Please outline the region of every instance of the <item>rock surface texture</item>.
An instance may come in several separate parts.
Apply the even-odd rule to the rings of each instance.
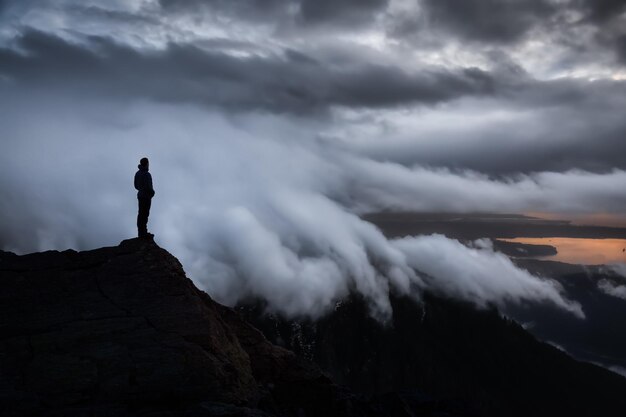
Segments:
[[[117,246],[84,252],[52,251],[21,256],[6,252],[0,253],[0,416],[42,415],[49,416],[118,416],[135,415],[158,416],[303,416],[409,415],[382,411],[386,403],[363,399],[337,387],[311,363],[299,358],[290,351],[270,344],[260,332],[241,319],[238,313],[215,302],[188,279],[177,259],[148,239],[130,239]],[[404,407],[402,400],[392,407]]]

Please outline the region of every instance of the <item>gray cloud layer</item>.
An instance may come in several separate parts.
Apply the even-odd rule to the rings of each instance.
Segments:
[[[52,109],[43,97],[18,104],[29,108],[37,123],[24,127],[17,117],[25,108],[3,108],[1,119],[10,139],[3,143],[8,152],[0,154],[0,174],[3,195],[9,196],[0,206],[0,245],[20,252],[64,247],[87,248],[110,244],[134,234],[135,195],[131,182],[137,155],[149,155],[156,191],[149,228],[157,234],[157,241],[180,258],[192,278],[219,300],[231,304],[251,296],[267,300],[272,309],[290,315],[320,315],[350,291],[356,291],[370,301],[372,314],[384,320],[390,313],[389,292],[399,292],[419,298],[426,289],[475,303],[479,307],[529,302],[547,303],[583,318],[584,312],[555,283],[530,275],[482,242],[472,249],[439,235],[388,241],[378,229],[346,209],[345,197],[353,193],[356,202],[374,207],[389,203],[408,208],[420,198],[427,205],[441,209],[496,207],[547,204],[586,205],[589,193],[610,197],[613,189],[595,190],[602,178],[591,177],[581,196],[568,191],[569,177],[537,183],[507,184],[474,177],[433,171],[415,172],[398,165],[378,165],[307,140],[297,125],[266,116],[235,124],[218,115],[179,107],[150,104],[109,107],[104,103],[55,101]],[[511,198],[525,187],[531,189],[511,202]],[[404,182],[403,189],[392,188]],[[575,201],[562,201],[564,195]]]
[[[195,13],[205,10],[236,16],[250,20],[274,20],[278,15],[282,18],[292,18],[299,23],[310,24],[322,24],[331,23],[341,25],[362,24],[375,17],[376,13],[384,11],[389,2],[388,0],[211,0],[207,1],[201,0],[158,0],[165,11]]]
[[[333,106],[366,107],[383,107],[421,103],[433,104],[467,95],[480,95],[492,93],[497,83],[489,74],[475,68],[444,69],[427,67],[411,72],[382,63],[356,62],[345,64],[324,63],[300,53],[288,49],[281,54],[266,56],[236,57],[218,50],[208,51],[190,44],[171,44],[163,51],[140,52],[105,38],[91,38],[81,45],[39,32],[30,31],[16,39],[14,48],[0,49],[0,71],[8,80],[26,88],[57,88],[64,93],[72,90],[94,95],[112,95],[201,104],[233,110],[259,110],[294,113],[315,113]]]
[[[377,160],[398,162],[408,166],[419,164],[480,171],[494,175],[509,175],[519,172],[586,170],[594,172],[606,172],[615,168],[626,169],[626,160],[622,156],[626,151],[626,120],[617,109],[626,107],[626,83],[611,81],[579,82],[568,80],[530,83],[512,99],[474,100],[449,105],[446,114],[436,110],[422,112],[418,121],[403,117],[398,120],[392,116],[384,119],[390,125],[385,142],[366,135],[358,141],[345,140],[347,147]]]
[[[625,105],[626,83],[622,81],[536,80],[512,67],[489,72],[475,68],[451,68],[428,66],[410,71],[395,66],[363,60],[329,63],[290,49],[266,56],[234,56],[223,50],[232,46],[232,42],[212,42],[209,49],[191,44],[169,44],[165,50],[139,51],[106,38],[92,37],[79,44],[40,32],[29,31],[14,40],[13,46],[0,49],[0,89],[56,89],[58,94],[117,98],[125,100],[142,99],[194,104],[235,112],[256,111],[297,114],[301,116],[327,116],[333,108],[366,109],[408,108],[415,105],[427,106],[468,98],[487,98],[492,101],[463,102],[450,110],[476,114],[470,124],[450,123],[432,127],[425,118],[406,132],[389,132],[385,141],[359,140],[354,146],[372,158],[392,160],[407,165],[422,164],[503,174],[551,170],[562,171],[577,168],[599,172],[616,168],[626,169],[626,162],[621,156],[625,149],[626,122],[617,109]],[[504,119],[497,114],[503,109],[512,115]],[[437,140],[421,140],[435,136]]]
[[[424,0],[424,5],[431,24],[447,29],[461,37],[479,41],[504,43],[515,41],[528,32],[531,28],[542,20],[550,17],[555,11],[555,7],[550,1],[542,0],[512,1],[506,0],[502,1],[496,0],[467,0],[463,1],[449,0]]]
[[[89,248],[113,243],[134,234],[135,199],[130,180],[139,157],[150,156],[157,191],[150,226],[161,243],[180,257],[192,277],[221,301],[232,303],[244,297],[263,297],[284,314],[321,314],[349,291],[358,291],[370,301],[373,315],[388,316],[390,291],[419,296],[426,289],[484,305],[528,302],[548,303],[583,318],[583,311],[555,283],[520,270],[482,241],[469,248],[438,235],[390,241],[356,214],[377,209],[465,211],[545,211],[575,213],[618,213],[626,211],[623,112],[626,74],[619,58],[624,45],[623,2],[551,1],[422,1],[417,3],[394,0],[288,1],[120,1],[107,3],[75,0],[0,1],[0,247],[21,252],[53,248]]]

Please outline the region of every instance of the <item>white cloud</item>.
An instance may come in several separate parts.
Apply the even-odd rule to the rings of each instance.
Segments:
[[[494,252],[488,240],[478,241],[474,247],[468,247],[455,240],[449,239],[441,235],[410,237],[393,241],[392,244],[404,252],[409,266],[425,274],[426,288],[441,294],[472,302],[482,308],[492,304],[503,307],[508,303],[522,303],[528,300],[551,303],[582,318],[584,317],[581,307],[578,303],[566,300],[563,295],[563,289],[557,282],[547,279],[541,279],[514,265],[510,259],[503,254]]]
[[[444,168],[435,169],[418,166],[410,168],[388,162],[379,162],[364,158],[356,158],[349,156],[344,162],[354,177],[352,193],[357,196],[360,211],[383,208],[426,211],[439,210],[460,212],[483,211],[514,211],[541,210],[557,212],[590,213],[604,207],[616,212],[626,209],[626,199],[621,191],[622,185],[626,179],[626,172],[616,169],[603,175],[576,170],[564,172],[541,172],[494,180],[483,174],[473,171],[454,172]]]
[[[193,108],[152,105],[144,103],[113,107],[56,100],[53,108],[42,97],[38,99],[0,103],[5,150],[0,156],[0,189],[6,198],[0,206],[0,235],[4,248],[22,252],[47,249],[90,248],[111,244],[134,235],[136,204],[131,180],[139,157],[149,156],[156,190],[149,225],[158,243],[180,258],[191,278],[220,301],[232,304],[248,297],[260,297],[285,314],[322,314],[350,291],[361,293],[370,303],[373,315],[384,319],[390,312],[389,291],[418,296],[426,289],[482,305],[528,302],[548,303],[582,317],[579,305],[566,299],[557,283],[537,278],[515,267],[505,256],[494,252],[484,241],[471,248],[437,235],[388,241],[381,232],[348,209],[342,202],[376,207],[390,200],[399,208],[482,209],[526,207],[543,201],[548,207],[570,201],[585,205],[590,193],[611,195],[613,188],[597,188],[607,177],[583,173],[539,174],[540,181],[529,178],[498,183],[476,173],[454,174],[450,172],[379,163],[339,151],[312,139],[319,126],[293,123],[267,115],[229,119]],[[38,123],[22,124],[18,116],[27,114]],[[579,185],[569,188],[568,179]]]
[[[608,295],[626,300],[626,285],[622,285],[616,284],[611,281],[606,279],[601,279],[603,280],[598,281],[597,285],[599,289],[603,292]]]
[[[625,278],[626,278],[626,264],[622,263],[617,263],[608,266],[611,271]]]

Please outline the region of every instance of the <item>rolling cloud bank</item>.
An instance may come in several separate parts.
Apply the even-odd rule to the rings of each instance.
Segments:
[[[193,278],[219,300],[231,304],[247,297],[262,297],[278,310],[288,314],[321,314],[354,289],[372,301],[373,313],[383,316],[389,313],[388,292],[410,293],[416,297],[427,288],[482,305],[529,301],[548,302],[581,316],[580,306],[566,300],[555,283],[535,278],[483,243],[470,248],[442,236],[426,236],[389,241],[374,226],[360,219],[357,212],[388,208],[456,211],[530,208],[559,209],[564,204],[585,209],[590,197],[609,200],[626,174],[621,170],[602,175],[577,172],[535,174],[498,182],[472,171],[459,173],[371,161],[305,138],[294,141],[294,136],[303,136],[297,126],[262,117],[238,125],[220,115],[192,115],[198,110],[140,104],[135,108],[109,110],[120,126],[91,128],[96,121],[89,107],[38,114],[38,125],[17,128],[11,152],[0,157],[6,192],[12,197],[2,205],[2,234],[5,248],[19,252],[68,247],[88,248],[107,244],[134,234],[135,194],[131,182],[137,155],[149,148],[156,191],[150,224],[160,243],[179,257]],[[73,120],[57,131],[51,128],[63,116]],[[276,129],[291,140],[275,139]]]
[[[135,234],[136,199],[131,180],[140,157],[149,156],[156,190],[149,226],[160,244],[179,257],[190,276],[219,301],[229,304],[254,296],[268,301],[270,308],[288,315],[321,315],[352,290],[369,299],[373,315],[383,319],[390,314],[389,292],[408,294],[418,299],[425,289],[483,306],[530,302],[547,303],[582,318],[581,306],[568,298],[557,283],[522,271],[483,240],[468,246],[438,235],[389,240],[358,215],[373,210],[544,212],[618,215],[626,211],[623,108],[626,100],[621,3],[569,2],[532,1],[506,2],[496,8],[500,22],[485,24],[483,1],[471,1],[461,10],[450,2],[421,1],[416,9],[404,1],[271,1],[260,8],[255,1],[159,1],[113,2],[106,9],[94,2],[0,2],[0,248],[20,252],[69,248],[84,249],[108,245]],[[531,35],[554,48],[553,61],[547,62]],[[558,33],[577,34],[586,44],[574,45]],[[470,40],[461,50],[458,39]]]

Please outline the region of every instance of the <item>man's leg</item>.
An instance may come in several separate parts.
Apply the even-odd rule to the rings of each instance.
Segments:
[[[150,212],[151,204],[151,198],[147,198],[145,204],[145,225],[146,235],[147,233],[147,228],[148,220]]]
[[[147,235],[147,225],[148,219],[151,203],[151,199],[138,198],[138,213],[137,220],[138,236],[142,237]]]

